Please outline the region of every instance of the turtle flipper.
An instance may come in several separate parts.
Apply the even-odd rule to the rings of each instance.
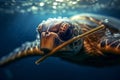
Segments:
[[[8,64],[8,63],[16,60],[22,58],[26,56],[35,55],[43,55],[43,54],[42,50],[41,52],[39,48],[40,44],[39,41],[35,40],[37,41],[29,42],[27,42],[22,45],[21,47],[17,48],[7,56],[4,57],[0,59],[0,66],[2,66]]]

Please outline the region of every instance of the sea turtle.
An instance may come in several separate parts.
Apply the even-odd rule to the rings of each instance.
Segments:
[[[75,63],[83,65],[98,66],[98,67],[111,65],[115,64],[119,64],[120,52],[120,28],[119,26],[120,24],[118,19],[113,18],[106,16],[97,15],[93,14],[78,14],[80,15],[76,15],[69,18],[50,18],[40,23],[37,28],[38,35],[35,41],[31,42],[27,42],[21,46],[22,47],[16,49],[9,55],[4,57],[0,60],[0,64],[1,66],[5,64],[29,55],[45,55],[47,54],[56,47],[69,40],[76,36],[77,36],[90,30],[98,26],[103,25],[105,26],[105,28],[94,33],[84,37],[84,38],[77,40],[64,47],[56,52],[53,56],[55,57],[59,57],[62,59]]]

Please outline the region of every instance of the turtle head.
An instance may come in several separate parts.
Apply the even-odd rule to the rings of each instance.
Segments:
[[[38,30],[37,28],[40,38],[40,50],[44,51],[46,53],[50,52],[50,51],[61,44],[77,35],[81,34],[81,30],[79,28],[79,31],[76,27],[76,25],[73,25],[73,23],[67,19],[49,19],[45,21],[44,21],[41,23],[40,24],[38,27]],[[81,46],[81,42],[82,44],[81,40],[77,40],[79,41],[74,42],[74,45],[73,43],[67,46],[60,50],[61,51],[73,51],[75,52],[76,50],[79,51]],[[78,49],[75,49],[76,48]]]

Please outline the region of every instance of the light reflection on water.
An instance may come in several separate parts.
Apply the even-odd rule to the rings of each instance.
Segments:
[[[106,0],[108,1],[104,0],[1,0],[0,3],[0,12],[11,14],[19,13],[23,13],[24,15],[24,13],[37,14],[43,15],[48,14],[54,14],[52,15],[57,14],[73,14],[83,11],[95,11],[95,12],[100,10],[109,9],[107,10],[112,9],[120,10],[118,9],[120,9],[119,0]]]

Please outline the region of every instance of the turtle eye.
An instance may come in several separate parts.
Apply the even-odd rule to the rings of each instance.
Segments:
[[[59,31],[60,32],[65,32],[68,28],[70,25],[68,23],[65,23],[61,24]]]
[[[71,37],[72,39],[72,28],[69,23],[62,23],[59,29],[59,30],[58,34],[61,40],[66,41],[70,39]]]

